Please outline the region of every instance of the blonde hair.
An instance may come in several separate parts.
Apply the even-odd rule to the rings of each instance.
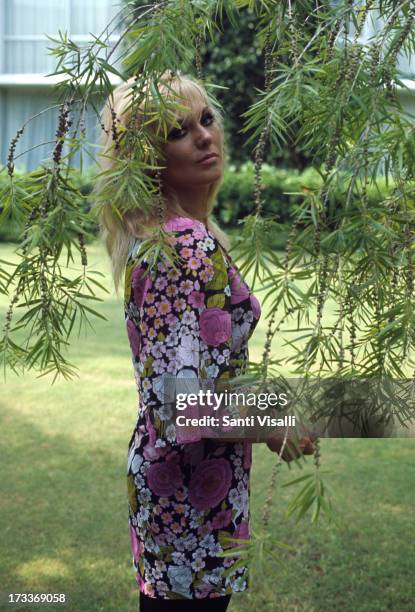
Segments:
[[[159,222],[157,219],[156,200],[150,214],[144,207],[127,210],[120,215],[110,201],[105,201],[104,193],[106,183],[105,174],[96,180],[93,192],[96,199],[101,234],[111,260],[114,283],[117,292],[134,238],[147,238]],[[140,116],[134,118],[136,123],[144,124],[147,117],[142,105],[132,105],[133,87],[137,81],[134,76],[116,87],[106,102],[101,113],[101,124],[102,128],[100,162],[101,172],[110,171],[122,155],[123,149],[116,144],[117,133],[125,133],[131,126],[133,106]],[[211,108],[222,135],[222,148],[224,148],[224,138],[222,118],[203,86],[196,80],[187,76],[175,74],[168,71],[162,75],[159,90],[166,98],[171,96],[171,92],[191,105],[197,96],[201,97]],[[215,236],[223,248],[229,249],[229,239],[213,219],[211,212],[221,179],[210,186],[208,193],[208,228]],[[173,189],[169,186],[169,194],[172,200],[166,205],[167,213],[187,217],[191,216],[188,212],[182,209]],[[146,130],[150,135],[161,126],[150,122]],[[115,116],[118,124],[114,130],[114,120]],[[146,152],[146,144],[142,147]],[[222,154],[222,160],[226,157]],[[160,193],[158,197],[164,197]]]

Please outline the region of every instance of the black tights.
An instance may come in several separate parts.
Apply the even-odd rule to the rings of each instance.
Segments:
[[[189,599],[175,599],[152,598],[143,594],[140,590],[140,612],[226,612],[231,596],[231,595],[224,596],[216,598],[206,598],[189,600]]]

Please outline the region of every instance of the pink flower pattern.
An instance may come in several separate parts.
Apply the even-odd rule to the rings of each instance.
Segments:
[[[205,510],[209,508],[218,505],[225,497],[228,494],[232,478],[232,474],[229,462],[222,458],[217,459],[207,459],[198,464],[189,485],[189,502],[198,510]]]
[[[200,317],[200,337],[209,345],[216,347],[226,342],[231,336],[231,317],[230,313],[218,308],[208,308],[203,311]]]
[[[203,438],[203,428],[186,432],[167,425],[168,411],[164,404],[163,375],[202,378],[202,372],[214,371],[216,376],[242,374],[248,360],[248,341],[260,317],[259,303],[221,249],[216,239],[200,222],[187,218],[175,217],[164,226],[171,233],[170,243],[181,258],[181,265],[176,272],[167,261],[158,263],[156,275],[144,274],[149,265],[145,260],[138,265],[139,240],[134,246],[127,261],[126,279],[132,279],[126,287],[125,315],[139,397],[137,421],[128,448],[129,518],[133,564],[139,589],[151,597],[174,599],[182,597],[191,599],[214,598],[246,589],[248,585],[248,568],[242,565],[227,577],[222,572],[238,559],[217,556],[223,549],[221,537],[224,532],[232,537],[249,538],[249,485],[252,445],[248,443],[226,443]],[[228,279],[218,288],[217,278]],[[219,298],[220,308],[213,306]]]
[[[230,524],[232,516],[232,513],[230,509],[225,510],[221,511],[213,518],[212,523],[212,527],[215,529],[222,529]]]
[[[246,284],[242,280],[237,272],[235,268],[231,268],[230,274],[231,278],[231,284],[230,282],[231,292],[231,304],[238,304],[243,301],[249,298],[250,294],[249,290]]]
[[[170,461],[164,461],[150,464],[147,471],[147,480],[150,488],[157,496],[168,496],[173,495],[176,490],[180,488],[183,478],[183,476],[178,465]]]
[[[237,539],[249,539],[249,524],[245,521],[241,521],[238,525],[234,532],[233,537]],[[240,543],[234,543],[233,546],[240,546]]]
[[[188,299],[188,303],[195,308],[199,308],[197,309],[203,308],[205,304],[204,295],[202,292],[194,291],[189,295]]]
[[[140,331],[137,329],[132,320],[127,320],[127,331],[130,344],[134,356],[138,355],[140,351],[141,342],[140,337]]]

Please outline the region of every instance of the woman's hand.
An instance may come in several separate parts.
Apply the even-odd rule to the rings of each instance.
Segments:
[[[301,437],[295,441],[293,438],[287,437],[281,457],[284,461],[289,462],[293,459],[299,458],[302,455],[310,455],[314,454],[314,442],[317,437],[311,434],[310,435]],[[269,437],[266,441],[268,448],[273,452],[280,454],[284,441],[284,436],[279,433],[279,434]]]

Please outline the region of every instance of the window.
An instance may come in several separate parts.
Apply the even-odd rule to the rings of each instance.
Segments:
[[[91,39],[90,32],[98,36],[120,9],[115,0],[0,0],[0,9],[4,16],[2,41],[3,47],[3,53],[0,52],[0,72],[4,74],[29,73],[46,74],[54,71],[56,63],[56,58],[49,55],[47,49],[53,44],[45,37],[45,33],[56,37],[58,30],[65,31],[78,45]],[[117,36],[113,35],[111,43],[117,40]]]
[[[49,55],[47,48],[53,45],[44,34],[56,37],[58,31],[67,32],[68,36],[78,45],[87,44],[92,38],[91,34],[100,35],[119,11],[121,6],[121,0],[0,0],[0,163],[4,164],[7,159],[9,146],[17,131],[29,118],[50,107],[57,102],[50,81],[44,76],[56,70],[56,57]],[[46,157],[50,156],[57,126],[58,109],[52,109],[37,116],[30,124],[30,129],[26,129],[18,142],[16,150],[16,167],[29,170],[38,166]],[[97,119],[89,108],[86,114],[87,140],[94,142],[98,134]],[[114,31],[108,42],[112,46],[118,39],[118,33]],[[78,152],[71,163],[77,164],[79,160]],[[86,168],[91,162],[86,155],[84,160]],[[101,102],[97,101],[98,108]]]

